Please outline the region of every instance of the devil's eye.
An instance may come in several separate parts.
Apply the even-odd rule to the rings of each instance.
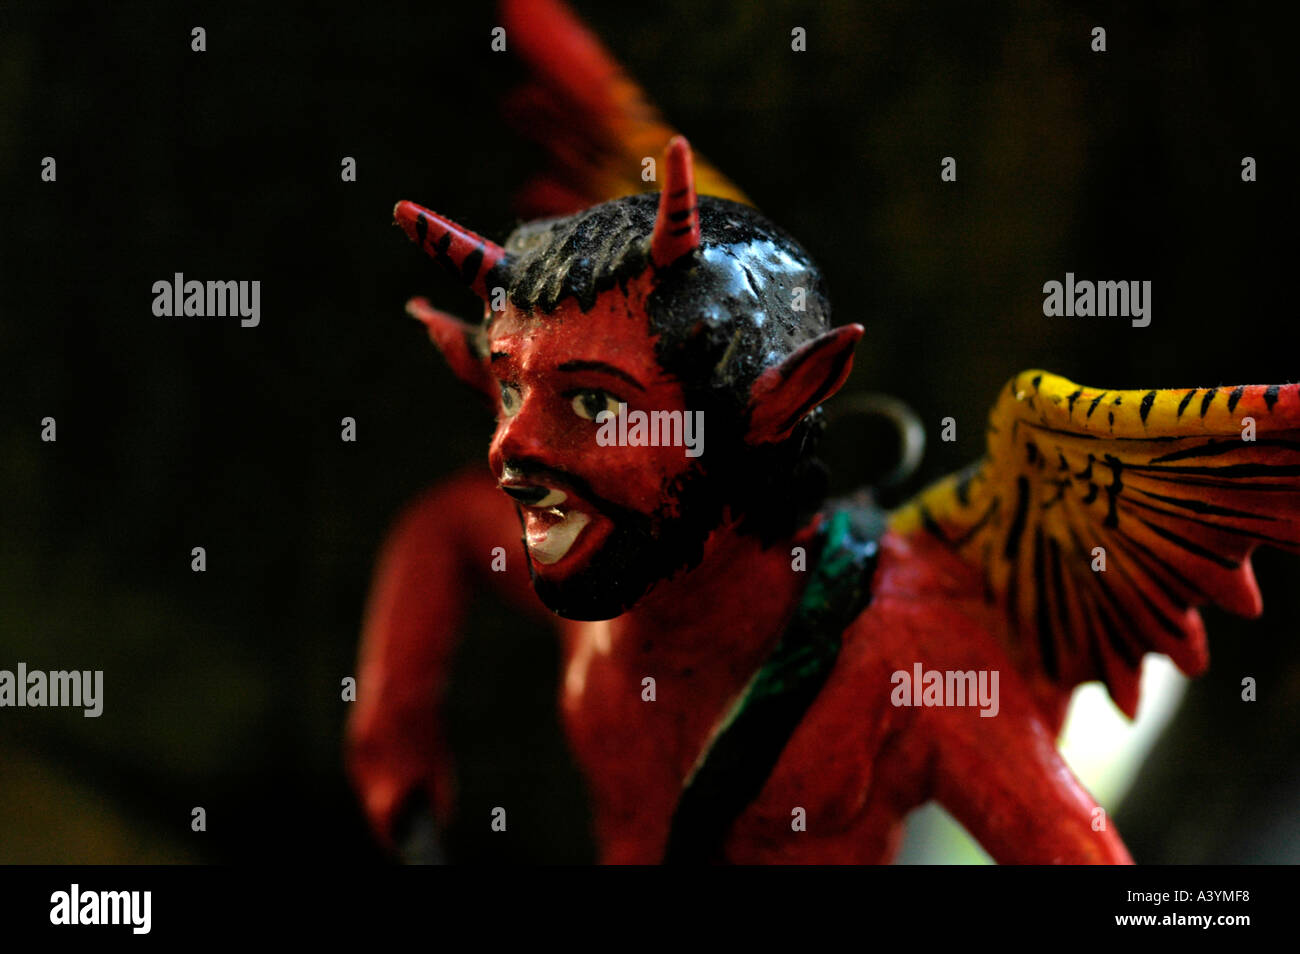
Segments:
[[[572,408],[579,417],[594,421],[601,411],[608,411],[616,415],[619,409],[619,403],[618,399],[604,391],[596,389],[582,389],[572,393]]]
[[[502,382],[500,383],[501,403],[502,414],[506,417],[514,416],[518,412],[521,401],[521,396],[519,390],[515,386]]]

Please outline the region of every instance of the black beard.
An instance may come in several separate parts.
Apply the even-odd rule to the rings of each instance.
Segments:
[[[618,506],[591,493],[588,486],[568,475],[563,476],[600,514],[611,521],[613,528],[608,539],[589,559],[585,568],[560,582],[539,578],[530,556],[529,569],[535,591],[544,604],[559,616],[578,621],[610,620],[624,613],[658,582],[699,564],[705,541],[722,520],[723,504],[704,469],[695,469],[677,479],[666,492],[666,503],[650,515]]]

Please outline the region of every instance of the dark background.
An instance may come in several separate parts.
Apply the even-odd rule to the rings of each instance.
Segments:
[[[539,158],[498,121],[497,102],[514,75],[509,55],[489,51],[489,4],[349,4],[329,14],[308,3],[240,11],[225,4],[67,4],[6,1],[0,25],[0,667],[105,669],[105,712],[0,709],[0,861],[378,860],[341,771],[341,678],[350,674],[372,560],[390,519],[415,492],[461,466],[483,466],[491,421],[453,380],[402,303],[416,293],[469,317],[480,307],[390,226],[393,202],[409,197],[500,240],[514,223],[510,199]],[[1294,87],[1282,73],[1290,36],[1259,5],[1206,3],[1078,6],[1020,0],[974,5],[819,1],[575,6],[679,128],[821,261],[840,320],[868,326],[849,389],[897,394],[926,419],[932,443],[913,489],[980,454],[983,417],[1007,377],[1033,366],[1108,389],[1294,381]],[[1300,560],[1266,552],[1256,560],[1267,613],[1251,624],[1208,611],[1213,660],[1116,820],[1139,862],[1297,860]],[[556,652],[546,635],[483,606],[464,642],[449,714],[463,785],[462,817],[481,818],[504,790],[515,805],[507,838],[459,823],[447,836],[454,860],[590,860],[583,789],[555,728]],[[1042,284],[1070,270],[1081,278],[1153,280],[1153,323],[1042,317]],[[198,280],[262,280],[262,325],[244,330],[236,319],[155,318],[151,284],[178,271]],[[1259,679],[1260,702],[1239,702],[1242,675]],[[958,419],[957,443],[937,442],[939,419]],[[1107,27],[1108,53],[1090,52],[1092,26]],[[958,182],[940,183],[939,160],[957,158]],[[808,29],[808,52],[790,52],[791,27]],[[358,442],[339,441],[341,417],[357,418]],[[58,443],[40,442],[40,419],[57,418]],[[1257,158],[1259,182],[1240,181],[1242,156]],[[357,158],[358,182],[340,182],[341,157]],[[207,808],[208,832],[190,832],[190,809]],[[191,27],[207,29],[207,53],[190,52]],[[208,572],[190,572],[194,545],[207,547]],[[57,158],[57,183],[39,180],[45,155]]]

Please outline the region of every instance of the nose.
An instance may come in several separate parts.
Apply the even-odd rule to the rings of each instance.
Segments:
[[[557,436],[551,433],[542,403],[536,396],[529,395],[523,402],[518,412],[510,418],[503,418],[499,423],[489,449],[489,463],[498,478],[503,474],[506,461],[517,459],[528,459],[542,466],[554,466],[555,445]]]

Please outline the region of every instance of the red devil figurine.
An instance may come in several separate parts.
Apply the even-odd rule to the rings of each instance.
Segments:
[[[1131,717],[1144,653],[1163,652],[1191,676],[1208,665],[1200,603],[1254,616],[1262,610],[1248,556],[1260,542],[1294,550],[1300,539],[1300,392],[1296,385],[1122,392],[1082,387],[1038,370],[1017,375],[1002,392],[989,419],[987,456],[894,512],[877,511],[866,495],[828,503],[815,451],[825,403],[847,379],[862,326],[832,327],[822,278],[808,254],[675,136],[588,32],[558,2],[506,3],[506,34],[535,77],[514,104],[561,162],[527,191],[529,205],[544,214],[499,245],[409,201],[398,202],[394,216],[409,238],[486,301],[482,322],[471,325],[414,299],[410,304],[455,374],[489,401],[497,415],[487,474],[470,473],[425,493],[399,520],[379,562],[363,635],[358,701],[348,731],[349,769],[377,835],[392,846],[424,810],[445,825],[455,792],[439,708],[458,629],[472,591],[490,592],[555,622],[564,655],[560,705],[569,743],[589,784],[600,857],[605,862],[887,862],[895,851],[906,814],[935,798],[1000,862],[1129,863],[1125,846],[1057,752],[1055,741],[1074,686],[1098,678]],[[658,155],[658,193],[639,193],[644,157]],[[492,571],[494,549],[503,548],[505,572]]]

